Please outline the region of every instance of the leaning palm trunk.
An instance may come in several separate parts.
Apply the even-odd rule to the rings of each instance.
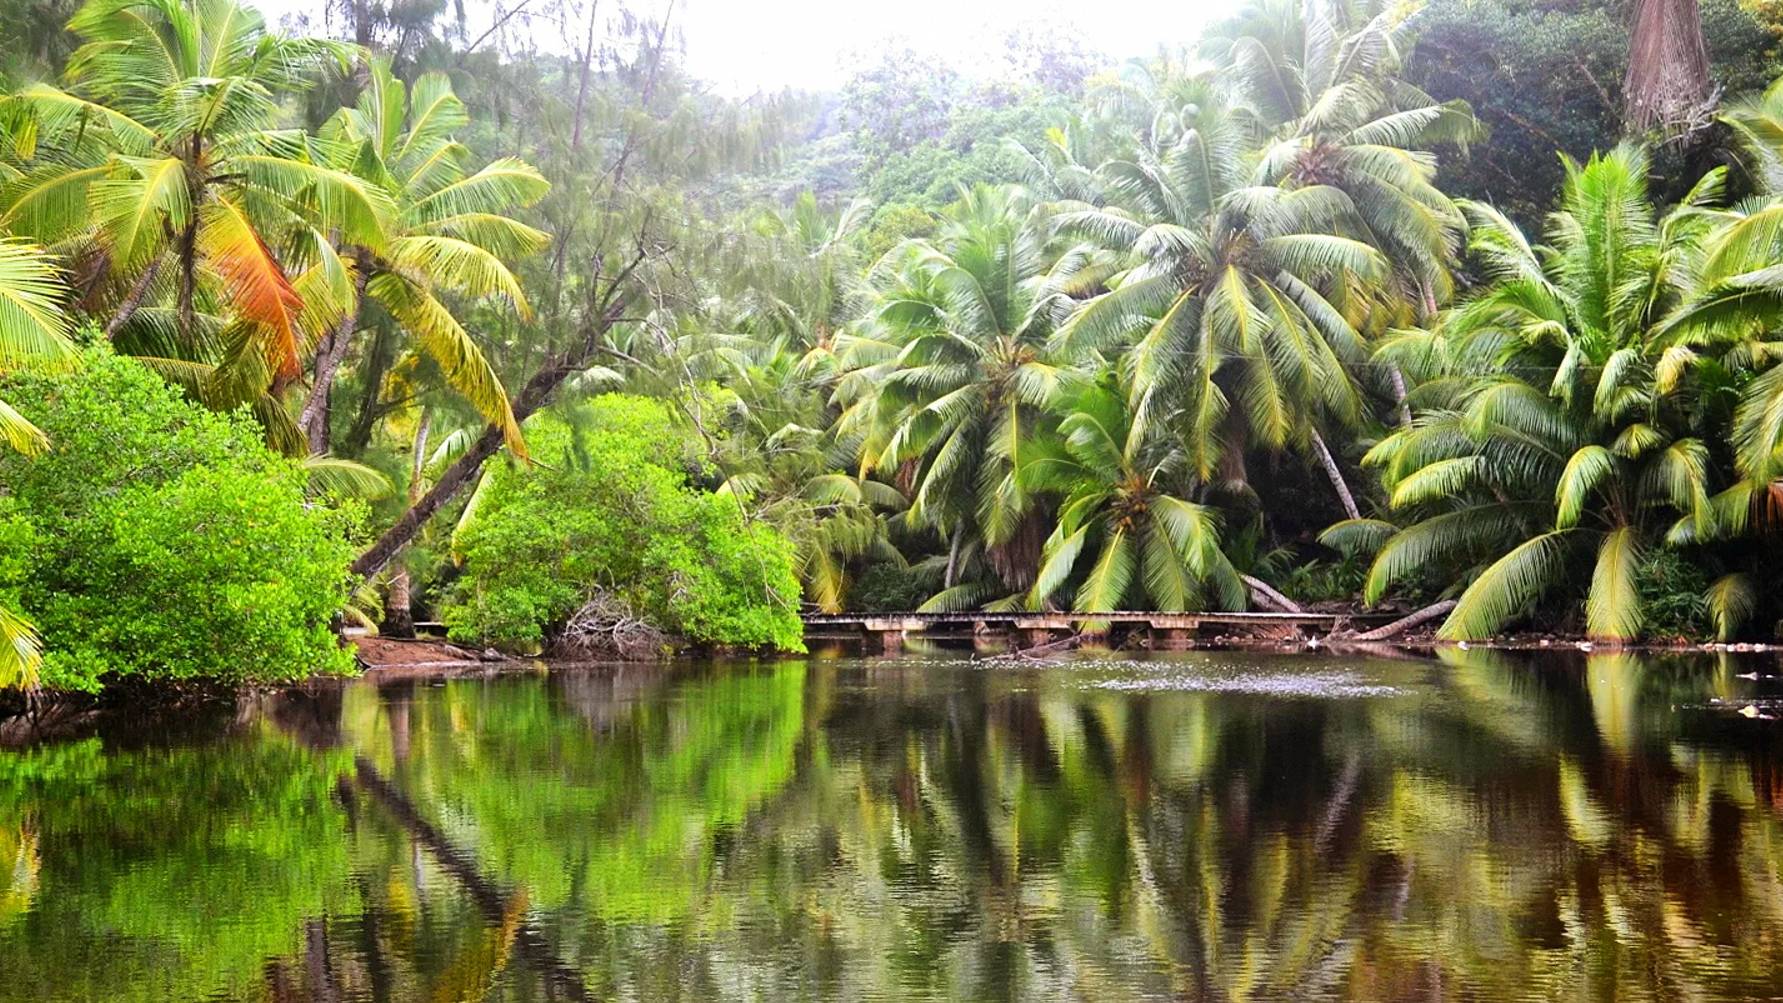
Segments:
[[[1285,595],[1261,580],[1249,575],[1241,575],[1240,578],[1250,591],[1252,600],[1259,605],[1274,607],[1278,612],[1299,613],[1303,611],[1299,605]]]
[[[506,429],[500,424],[489,424],[457,460],[444,470],[430,488],[410,504],[406,511],[352,563],[351,572],[368,579],[383,571],[436,512],[476,479],[484,464],[507,442]],[[631,263],[616,274],[592,305],[591,316],[578,340],[562,352],[546,359],[513,399],[512,414],[515,427],[549,403],[558,389],[570,376],[585,369],[602,348],[606,335],[621,318],[629,300],[632,274],[649,254],[641,248]]]
[[[1343,475],[1322,437],[1316,430],[1311,435],[1311,442],[1323,468],[1340,500],[1349,519],[1354,520],[1361,518],[1358,507]]]
[[[145,269],[104,329],[104,334],[107,340],[115,340],[118,333],[135,314],[141,305],[160,270],[161,260],[157,259]]]

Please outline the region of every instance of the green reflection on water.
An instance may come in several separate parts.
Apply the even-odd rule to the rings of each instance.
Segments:
[[[1697,657],[1515,655],[1451,650],[1435,661],[1213,653],[1003,670],[943,659],[572,670],[528,678],[351,686],[270,700],[212,740],[146,746],[96,739],[0,756],[0,999],[483,999],[944,998],[1729,999],[1783,991],[1783,772],[1776,724],[1723,712],[1767,691],[1739,675],[1763,666]]]

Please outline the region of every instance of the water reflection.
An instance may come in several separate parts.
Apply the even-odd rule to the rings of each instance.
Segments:
[[[280,1000],[894,998],[1734,999],[1783,993],[1783,755],[1778,724],[1717,710],[1765,696],[1767,683],[1740,677],[1775,666],[1702,658],[1516,656],[1457,650],[1436,661],[1195,654],[1142,663],[1106,658],[1050,668],[989,669],[957,661],[824,659],[741,666],[588,670],[517,679],[353,685],[270,700],[211,741],[145,745],[98,738],[0,756],[0,999]]]

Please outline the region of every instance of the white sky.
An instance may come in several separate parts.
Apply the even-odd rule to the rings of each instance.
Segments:
[[[1203,25],[1239,7],[1238,0],[1106,0],[1101,4],[1074,0],[678,0],[690,71],[728,91],[772,90],[787,86],[814,89],[837,86],[851,74],[851,62],[891,44],[941,56],[966,76],[1001,51],[1006,35],[1023,26],[1045,27],[1074,35],[1084,48],[1120,59],[1152,53],[1160,46],[1175,48],[1192,41]]]
[[[1193,40],[1202,26],[1238,8],[1240,0],[1014,0],[675,0],[673,23],[684,38],[688,71],[731,95],[786,88],[825,89],[837,86],[849,77],[852,63],[890,45],[938,55],[967,77],[987,67],[1013,29],[1032,27],[1070,33],[1086,49],[1121,59],[1179,47]],[[252,0],[273,25],[299,13],[320,21],[320,0]],[[472,2],[469,29],[473,37],[491,22],[493,3]],[[668,0],[632,0],[637,9],[660,11]],[[542,47],[567,49],[574,46],[552,38],[540,38]]]

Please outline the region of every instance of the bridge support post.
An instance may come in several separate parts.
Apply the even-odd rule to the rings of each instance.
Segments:
[[[865,618],[862,622],[864,637],[863,652],[880,655],[897,655],[902,652],[907,632],[923,630],[925,625],[920,618],[902,618],[893,616]]]
[[[902,653],[905,636],[903,629],[868,629],[864,636],[863,652],[877,655],[894,656]]]
[[[1151,649],[1155,650],[1176,651],[1189,650],[1194,647],[1195,632],[1193,629],[1177,627],[1155,627],[1150,630]]]
[[[978,654],[996,654],[1006,651],[1009,647],[1009,636],[1007,631],[980,620],[974,622],[973,633],[973,651]]]

